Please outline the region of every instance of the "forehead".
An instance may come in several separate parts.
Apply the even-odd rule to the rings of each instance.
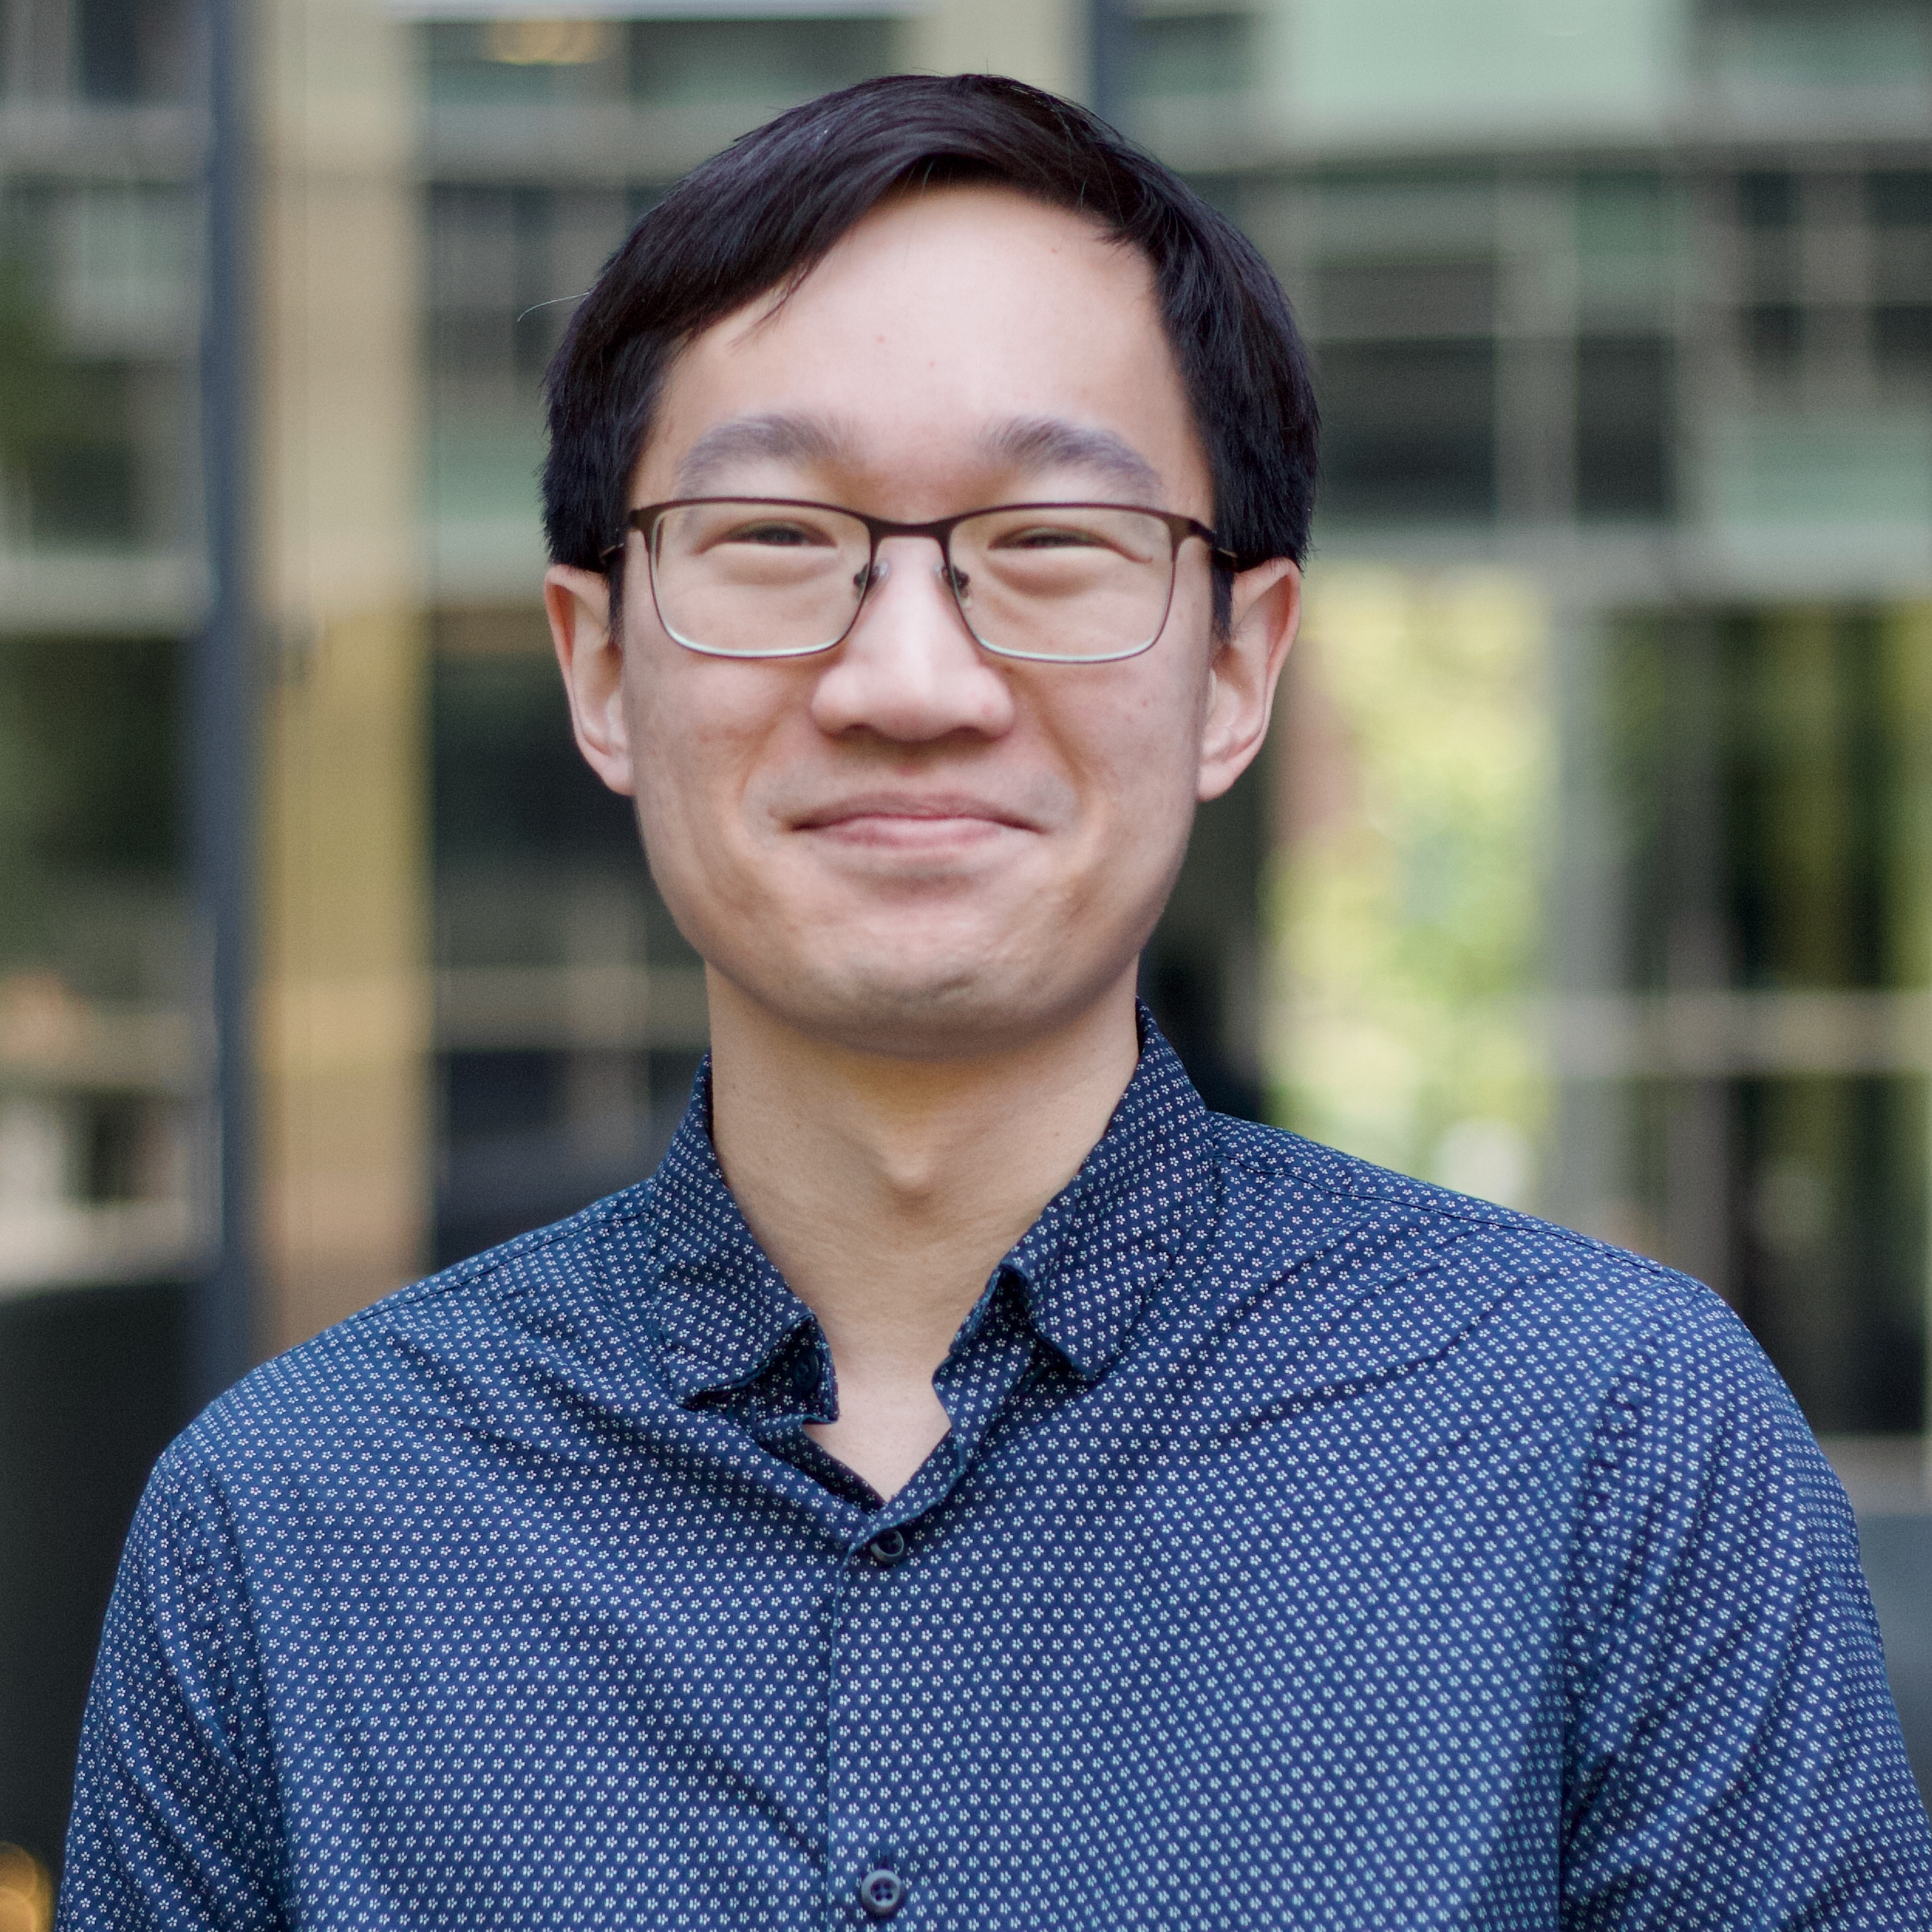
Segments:
[[[1192,514],[1206,509],[1206,466],[1161,317],[1150,264],[1136,248],[1113,242],[1090,219],[1001,188],[958,186],[894,196],[857,224],[793,290],[762,296],[698,335],[671,366],[641,470],[640,486],[668,493],[696,447],[741,449],[770,467],[772,439],[733,437],[733,424],[776,419],[807,427],[791,440],[791,468],[810,473],[875,473],[903,489],[957,490],[975,477],[1077,474],[1087,456],[1119,474],[1141,463],[1151,488]]]

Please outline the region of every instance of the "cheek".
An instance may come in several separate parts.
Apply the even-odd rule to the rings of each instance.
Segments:
[[[626,709],[632,746],[638,821],[655,874],[668,887],[681,879],[713,891],[722,886],[748,835],[744,805],[752,777],[774,754],[784,695],[767,690],[756,667],[691,658],[667,643],[661,651],[643,651],[626,665]]]
[[[658,897],[684,939],[706,958],[717,957],[728,934],[744,926],[744,913],[756,900],[743,855],[733,838],[728,803],[719,791],[719,762],[696,733],[658,728],[641,733],[634,797],[635,819],[648,869]]]
[[[1196,680],[1182,666],[1164,667],[1165,675],[1141,677],[1120,691],[1107,693],[1087,713],[1091,755],[1107,791],[1137,815],[1165,811],[1176,801],[1182,812],[1191,811],[1199,764],[1202,694]]]
[[[717,815],[715,801],[707,794],[722,773],[723,764],[680,687],[676,667],[655,665],[645,653],[636,679],[627,663],[626,709],[634,758],[634,773],[638,821],[654,873],[666,887],[691,866]]]

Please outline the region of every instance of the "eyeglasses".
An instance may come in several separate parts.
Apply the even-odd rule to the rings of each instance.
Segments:
[[[1041,662],[1108,662],[1147,651],[1162,632],[1172,602],[1181,545],[1199,537],[1217,564],[1233,568],[1238,561],[1207,526],[1180,515],[1107,503],[1022,503],[985,508],[922,524],[890,522],[830,505],[780,498],[704,498],[663,502],[631,511],[625,526],[645,537],[655,609],[668,635],[691,651],[719,657],[783,658],[828,651],[850,634],[869,587],[886,574],[878,547],[888,537],[928,538],[939,546],[941,575],[971,634],[987,651],[1005,658]]]

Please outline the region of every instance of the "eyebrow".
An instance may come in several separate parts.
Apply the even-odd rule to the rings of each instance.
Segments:
[[[716,425],[698,438],[679,463],[673,480],[673,493],[679,496],[700,495],[721,471],[736,463],[758,459],[804,463],[832,461],[849,455],[849,438],[828,423],[811,417],[780,413],[734,418]]]
[[[1017,417],[987,429],[977,440],[979,453],[989,461],[1026,471],[1070,468],[1087,471],[1134,498],[1154,502],[1162,495],[1161,480],[1153,465],[1122,437],[1108,430],[1047,417]],[[820,418],[784,413],[733,418],[712,427],[699,437],[679,463],[673,479],[673,494],[681,497],[701,495],[725,471],[739,463],[759,460],[804,464],[851,463],[854,440],[845,430]]]
[[[1022,468],[1077,468],[1104,476],[1111,484],[1157,502],[1162,493],[1161,479],[1151,464],[1122,437],[1111,431],[1051,417],[1015,418],[988,432],[980,440],[988,456]]]

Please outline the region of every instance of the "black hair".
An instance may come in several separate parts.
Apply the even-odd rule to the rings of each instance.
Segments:
[[[753,298],[798,281],[884,198],[908,187],[965,182],[992,182],[1092,217],[1111,238],[1138,248],[1151,265],[1160,311],[1209,464],[1216,531],[1242,565],[1305,553],[1313,503],[1318,419],[1304,350],[1280,284],[1251,242],[1176,175],[1078,105],[1010,78],[964,74],[886,77],[817,98],[747,134],[696,169],[640,219],[579,306],[546,376],[549,443],[543,481],[546,537],[553,562],[615,573],[631,474],[644,447],[665,373],[682,345]],[[1216,616],[1225,622],[1228,579],[1216,570]]]

